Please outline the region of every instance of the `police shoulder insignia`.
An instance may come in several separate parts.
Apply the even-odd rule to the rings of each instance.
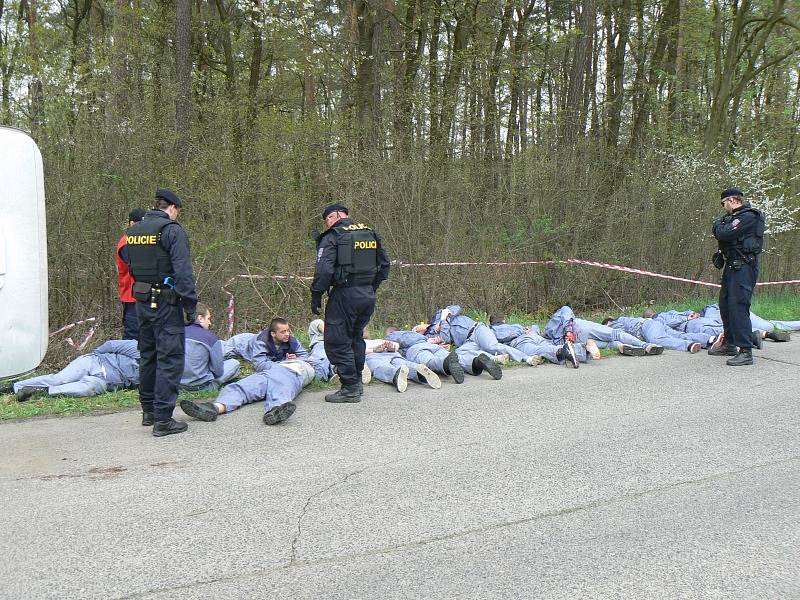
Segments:
[[[732,226],[733,228],[737,228],[740,222],[741,221],[737,218],[732,221]]]

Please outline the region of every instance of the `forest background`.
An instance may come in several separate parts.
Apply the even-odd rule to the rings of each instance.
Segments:
[[[0,117],[3,123],[30,131],[44,155],[48,217],[51,326],[91,316],[100,318],[103,337],[118,337],[121,328],[113,253],[131,207],[150,205],[156,186],[172,187],[186,202],[179,220],[189,232],[200,295],[221,319],[227,298],[221,286],[235,275],[308,274],[314,269],[313,229],[321,227],[321,208],[331,200],[346,203],[354,217],[377,228],[392,258],[404,261],[521,261],[571,257],[612,262],[709,281],[718,276],[708,260],[716,247],[710,233],[721,189],[735,184],[768,213],[768,235],[761,279],[797,278],[800,243],[795,217],[800,205],[797,146],[800,121],[800,2],[780,0],[199,0],[0,0]],[[404,323],[426,316],[436,306],[454,301],[490,312],[542,312],[569,302],[579,309],[640,303],[650,297],[665,302],[699,292],[691,286],[593,269],[566,267],[395,268],[381,292],[376,319]],[[237,297],[237,330],[256,330],[276,314],[301,322],[310,318],[307,286],[302,281],[236,278],[228,287]]]

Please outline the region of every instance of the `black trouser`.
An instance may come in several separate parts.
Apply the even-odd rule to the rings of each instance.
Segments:
[[[752,349],[752,328],[750,318],[750,307],[752,295],[758,275],[758,267],[744,262],[737,271],[731,265],[732,261],[728,260],[724,268],[719,299],[719,307],[727,342],[742,349]]]
[[[123,302],[123,339],[130,340],[138,340],[139,330],[139,324],[136,309],[136,302]]]
[[[184,368],[185,342],[185,329],[182,306],[160,302],[156,309],[151,309],[149,303],[136,302],[139,322],[138,348],[140,353],[139,371],[140,375],[139,394],[143,412],[153,412],[156,421],[168,421],[172,416]]]
[[[327,357],[331,364],[335,366],[343,385],[351,385],[359,383],[365,360],[365,343],[363,339],[363,331],[372,316],[375,306],[375,293],[371,285],[354,287],[336,288],[330,293],[325,312],[324,346]]]

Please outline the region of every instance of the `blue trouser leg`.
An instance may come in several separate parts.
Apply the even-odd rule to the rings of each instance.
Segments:
[[[485,355],[491,357],[489,354],[481,349],[476,342],[469,340],[456,349],[456,353],[459,363],[466,372],[473,375],[479,374],[481,372],[475,373],[473,366],[473,359],[479,355]]]
[[[683,339],[670,335],[665,325],[659,321],[652,319],[647,319],[642,325],[641,331],[643,336],[647,342],[657,344],[669,349],[682,351],[686,351],[693,341]]]
[[[223,404],[227,413],[237,409],[243,405],[262,400],[266,398],[270,382],[267,376],[272,369],[270,371],[258,372],[250,375],[234,383],[228,385],[221,390],[215,402]]]
[[[78,357],[72,361],[60,371],[56,373],[34,377],[26,380],[19,381],[14,384],[14,388],[15,392],[24,387],[32,387],[40,389],[48,389],[52,387],[59,386],[79,381],[85,376],[102,374],[100,363],[91,355],[84,355]]]
[[[385,352],[383,353],[371,353],[366,355],[366,360],[374,378],[387,383],[393,383],[394,377],[402,366],[407,366],[409,370],[408,378],[419,382],[416,369],[416,364],[406,360],[399,353],[393,352]]]
[[[425,365],[433,371],[442,374],[446,374],[444,370],[444,362],[449,354],[445,349],[433,344],[423,342],[409,347],[406,352],[406,359],[413,363]]]
[[[333,376],[333,373],[330,362],[327,357],[324,347],[324,343],[317,342],[310,350],[310,355],[327,375],[326,380]]]
[[[635,347],[645,347],[646,343],[622,330],[614,329],[605,325],[583,320],[579,320],[579,330],[578,341],[584,343],[590,339],[595,340],[599,348],[615,348],[621,343]]]
[[[752,349],[750,310],[750,304],[757,277],[757,268],[744,263],[739,270],[734,270],[728,263],[724,270],[720,295],[720,306],[728,342],[742,349]]]
[[[365,361],[365,344],[363,338],[363,331],[370,319],[375,307],[375,293],[371,286],[360,286],[345,288],[334,288],[329,297],[325,312],[325,326],[324,347],[328,359],[336,368],[343,385],[354,385],[359,382]]]
[[[109,389],[106,380],[101,377],[90,375],[85,375],[78,381],[50,387],[48,392],[50,396],[61,395],[75,397],[89,397],[99,395],[104,393]]]
[[[514,361],[524,362],[529,356],[520,350],[499,342],[491,328],[482,323],[477,325],[471,337],[478,345],[480,349],[490,354],[498,355],[501,354],[508,354]]]
[[[218,385],[223,385],[235,378],[240,373],[241,365],[239,361],[235,359],[225,359],[223,365],[223,373],[220,377],[215,379],[214,383]]]
[[[302,376],[288,368],[277,366],[266,372],[266,376],[269,381],[264,399],[264,411],[267,412],[276,407],[287,403],[295,399],[303,389],[303,380]]]
[[[713,325],[705,321],[698,319],[688,320],[686,327],[687,333],[696,334],[701,334],[709,336],[715,336],[721,334],[723,331],[723,325]]]
[[[137,314],[139,318],[140,330],[138,344],[140,355],[140,401],[145,412],[153,412],[156,421],[168,421],[172,416],[179,389],[179,385],[184,366],[185,340],[185,330],[182,309],[179,305],[172,305],[162,301],[155,310],[150,308],[149,304],[137,302]]]
[[[750,318],[753,331],[771,331],[774,329],[785,331],[800,331],[800,321],[770,321],[763,318],[750,312]]]
[[[136,308],[136,302],[129,303],[125,302],[123,305],[123,339],[137,340],[139,332],[139,323]]]

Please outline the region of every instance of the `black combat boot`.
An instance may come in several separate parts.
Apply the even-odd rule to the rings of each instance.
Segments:
[[[274,407],[265,413],[263,417],[263,422],[267,425],[275,425],[288,419],[296,410],[296,404],[292,402],[287,402],[287,403]]]
[[[712,356],[737,356],[737,348],[731,344],[725,342],[724,344],[718,347],[712,347],[708,349],[708,354]]]
[[[142,423],[141,421],[142,426],[153,426],[155,422],[154,416],[154,412],[149,412],[143,411],[142,416]]]
[[[747,348],[748,349],[741,349],[737,355],[727,360],[726,364],[730,366],[738,366],[751,365],[754,363],[751,349]]]
[[[325,401],[333,403],[355,403],[361,401],[362,391],[361,383],[357,384],[349,385],[342,385],[341,389],[334,393],[325,396]]]
[[[477,375],[485,370],[494,379],[499,381],[502,377],[502,369],[500,365],[485,354],[481,354],[473,359],[473,370]]]
[[[450,352],[443,363],[443,368],[446,373],[452,377],[456,384],[464,383],[465,378],[464,368],[460,365],[458,357],[455,352]]]
[[[2,384],[4,385],[0,385],[0,395],[10,394],[14,394],[13,384]]]
[[[159,437],[181,433],[188,429],[188,425],[184,422],[180,422],[173,419],[168,420],[170,421],[156,421],[153,427],[152,436]]]
[[[212,402],[197,402],[189,400],[181,400],[180,405],[181,409],[188,415],[196,419],[207,422],[211,422],[216,420],[219,414],[216,408]]]

